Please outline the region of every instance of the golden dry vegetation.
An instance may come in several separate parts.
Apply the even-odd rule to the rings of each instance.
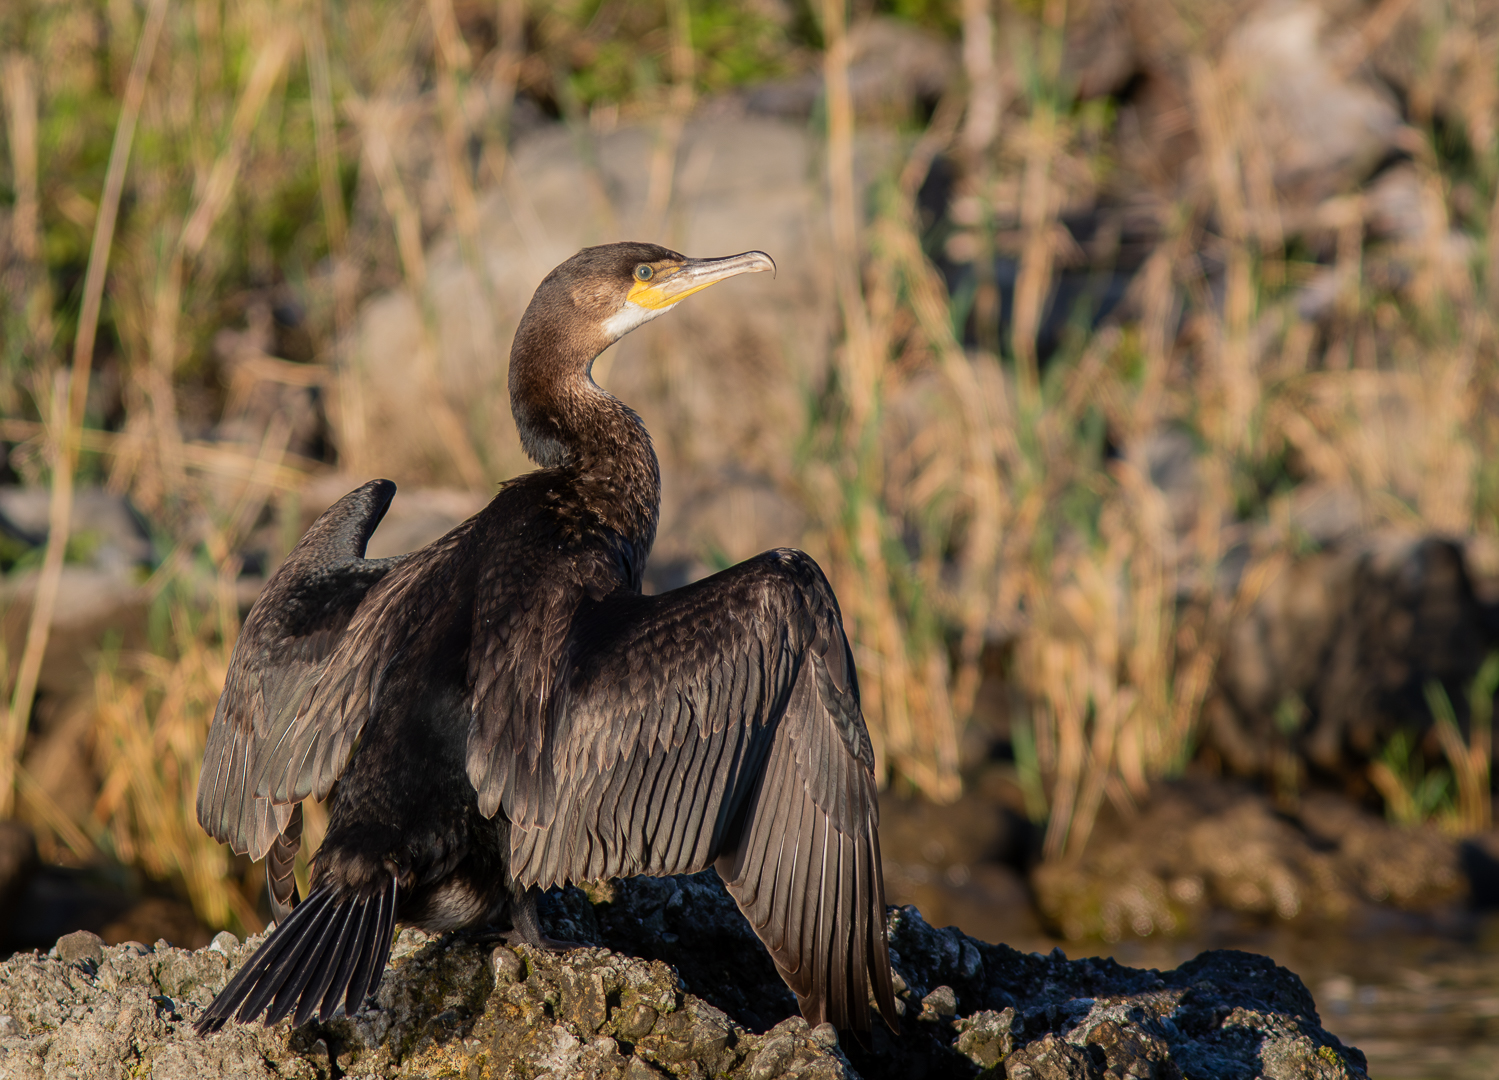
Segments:
[[[867,715],[888,779],[942,801],[960,791],[964,744],[989,665],[1000,665],[1018,785],[1053,857],[1081,848],[1105,800],[1126,809],[1193,755],[1225,627],[1307,543],[1296,512],[1308,491],[1352,492],[1360,525],[1499,541],[1499,20],[1484,4],[1346,0],[1303,6],[1324,49],[1295,70],[1328,86],[1398,84],[1384,158],[1301,169],[1306,133],[1290,132],[1254,43],[1254,4],[937,0],[868,4],[680,0],[280,2],[21,0],[0,13],[4,151],[0,174],[0,427],[11,481],[50,488],[50,539],[40,553],[5,556],[13,582],[0,728],[0,810],[32,821],[55,857],[108,854],[181,886],[207,924],[254,926],[258,876],[205,837],[192,818],[197,763],[245,600],[243,556],[252,534],[294,542],[309,482],[335,470],[358,480],[377,443],[346,346],[366,298],[395,290],[426,297],[435,241],[476,236],[486,192],[520,183],[511,156],[522,106],[573,132],[586,160],[591,135],[627,125],[650,133],[652,171],[639,228],[664,230],[679,194],[672,181],[685,126],[724,96],[769,80],[821,79],[808,124],[835,324],[825,378],[810,390],[778,482],[806,515],[802,543],[830,570],[856,645]],[[125,492],[151,525],[160,558],[139,584],[146,633],[96,642],[88,738],[98,791],[64,800],[27,751],[78,487]],[[479,494],[523,464],[516,448],[443,391],[431,305],[409,392],[443,445],[430,479]],[[1067,224],[1102,205],[1125,208],[1145,240],[1109,319],[1055,317],[1052,286],[1068,268],[1098,266]],[[860,34],[874,15],[944,44],[949,78],[925,99],[868,104],[859,94]],[[1488,736],[1441,726],[1468,828],[1487,824]],[[1151,438],[1166,430],[1188,436],[1197,480],[1187,504],[1174,503],[1152,477]],[[222,364],[216,334],[267,325],[267,296],[297,303],[296,333],[273,333],[236,365]],[[1139,71],[1131,88],[1089,89],[1108,53],[1094,36],[1128,22]],[[230,439],[222,426],[268,386],[288,402]],[[935,160],[953,175],[948,209],[933,222],[920,197]],[[1410,782],[1386,764],[1372,779],[1405,814]],[[1397,170],[1404,200],[1398,224],[1370,180]],[[872,177],[858,153],[871,131],[896,148]],[[1227,586],[1219,568],[1232,547],[1247,557]],[[939,264],[972,268],[955,296]],[[309,399],[325,434],[307,438]]]

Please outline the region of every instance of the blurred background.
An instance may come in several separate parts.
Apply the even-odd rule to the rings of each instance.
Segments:
[[[1328,1025],[1386,1077],[1490,1077],[1499,1038],[1499,837],[1492,825],[1492,724],[1499,656],[1499,9],[1487,0],[254,0],[9,0],[0,24],[0,952],[46,946],[68,930],[187,945],[264,926],[263,873],[202,834],[192,807],[203,743],[240,621],[265,581],[318,511],[371,476],[401,486],[370,553],[409,551],[479,509],[503,479],[525,469],[505,394],[509,337],[539,278],[581,246],[630,237],[706,256],[763,248],[781,268],[707,293],[602,356],[595,377],[642,413],[662,458],[663,520],[648,587],[668,589],[775,545],[803,546],[829,571],[845,611],[882,779],[889,898],[988,940],[1164,967],[1225,943],[1270,953],[1305,977]]]

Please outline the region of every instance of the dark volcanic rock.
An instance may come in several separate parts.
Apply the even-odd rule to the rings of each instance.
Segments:
[[[810,1031],[713,873],[672,880],[635,879],[598,888],[593,904],[576,888],[550,896],[552,933],[621,948],[581,948],[562,955],[403,931],[374,1004],[355,1016],[297,1029],[236,1024],[209,1038],[196,1037],[190,1025],[257,944],[222,935],[202,951],[132,945],[104,947],[96,965],[29,953],[0,964],[0,1075],[26,1080],[68,1076],[239,1077],[577,1077],[637,1080],[666,1076],[772,1080],[777,1077],[1006,1077],[1045,1080],[1310,1078],[1364,1080],[1365,1058],[1322,1029],[1310,994],[1295,975],[1251,953],[1212,952],[1170,972],[1132,970],[1107,960],[1030,955],[929,926],[914,908],[892,909],[889,921],[903,1031],[877,1029],[864,1043],[824,1027]],[[652,957],[672,954],[679,969]]]

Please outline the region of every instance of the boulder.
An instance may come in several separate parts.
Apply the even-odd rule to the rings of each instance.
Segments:
[[[1499,615],[1477,596],[1460,547],[1446,538],[1385,532],[1358,536],[1293,559],[1269,581],[1253,604],[1227,628],[1214,694],[1204,708],[1204,741],[1233,773],[1268,776],[1286,745],[1323,774],[1358,778],[1398,730],[1426,731],[1432,722],[1426,695],[1429,683],[1440,683],[1464,727],[1467,720],[1468,692],[1486,655],[1499,643]]]
[[[1142,813],[1127,822],[1110,815],[1101,819],[1081,856],[1037,866],[1030,881],[1043,918],[1067,939],[1182,934],[1199,928],[1211,911],[1229,911],[1250,920],[1283,920],[1311,926],[1347,926],[1373,916],[1376,908],[1438,918],[1468,903],[1474,858],[1434,827],[1401,828],[1340,797],[1324,793],[1305,794],[1292,814],[1265,794],[1231,782],[1191,780],[1162,785]]]
[[[403,930],[374,1002],[355,1016],[296,1029],[233,1024],[204,1039],[190,1025],[261,941],[222,934],[205,950],[69,942],[49,955],[21,954],[0,965],[0,1073],[23,1080],[82,1075],[105,1078],[150,1074],[158,1080],[215,1075],[242,1077],[606,1077],[635,1080],[657,1077],[851,1077],[1178,1078],[1366,1078],[1365,1057],[1322,1029],[1312,998],[1296,976],[1263,957],[1233,952],[1208,952],[1172,972],[1138,971],[1104,960],[1022,953],[928,925],[915,908],[891,909],[889,923],[902,1031],[840,1037],[829,1025],[810,1030],[712,872],[683,879],[635,879],[595,889],[593,903],[578,888],[547,896],[550,929],[593,945],[561,954]]]
[[[52,643],[40,675],[40,693],[67,696],[89,672],[82,658],[108,628],[122,631],[127,636],[142,622],[147,600],[139,585],[157,557],[148,525],[127,497],[86,486],[75,493],[66,555],[51,620]],[[0,576],[0,645],[13,657],[21,656],[48,531],[51,494],[47,488],[0,485],[0,551],[7,572]]]

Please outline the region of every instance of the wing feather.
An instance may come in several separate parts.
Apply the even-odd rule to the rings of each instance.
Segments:
[[[813,1024],[827,1018],[843,1027],[868,1028],[867,1000],[871,990],[887,1022],[895,1023],[878,867],[877,807],[872,755],[836,601],[815,562],[798,552],[776,550],[684,589],[653,597],[620,595],[581,602],[561,649],[562,660],[549,686],[535,744],[543,749],[534,768],[509,767],[494,795],[510,821],[511,873],[525,887],[619,875],[691,873],[714,863]],[[493,762],[512,732],[478,709],[469,737],[470,764]]]
[[[367,717],[379,670],[413,629],[405,615],[414,587],[453,551],[466,526],[461,526],[418,556],[365,560],[366,544],[385,513],[396,486],[379,479],[349,493],[321,515],[268,582],[246,620],[234,649],[207,743],[198,789],[197,812],[204,829],[239,852],[260,859],[282,833],[296,804],[310,795],[325,798],[342,770]]]
[[[302,808],[299,802],[292,810],[286,825],[279,833],[267,853],[265,869],[273,919],[278,923],[283,922],[297,903],[297,889],[294,873],[294,860],[300,848],[303,823]]]

